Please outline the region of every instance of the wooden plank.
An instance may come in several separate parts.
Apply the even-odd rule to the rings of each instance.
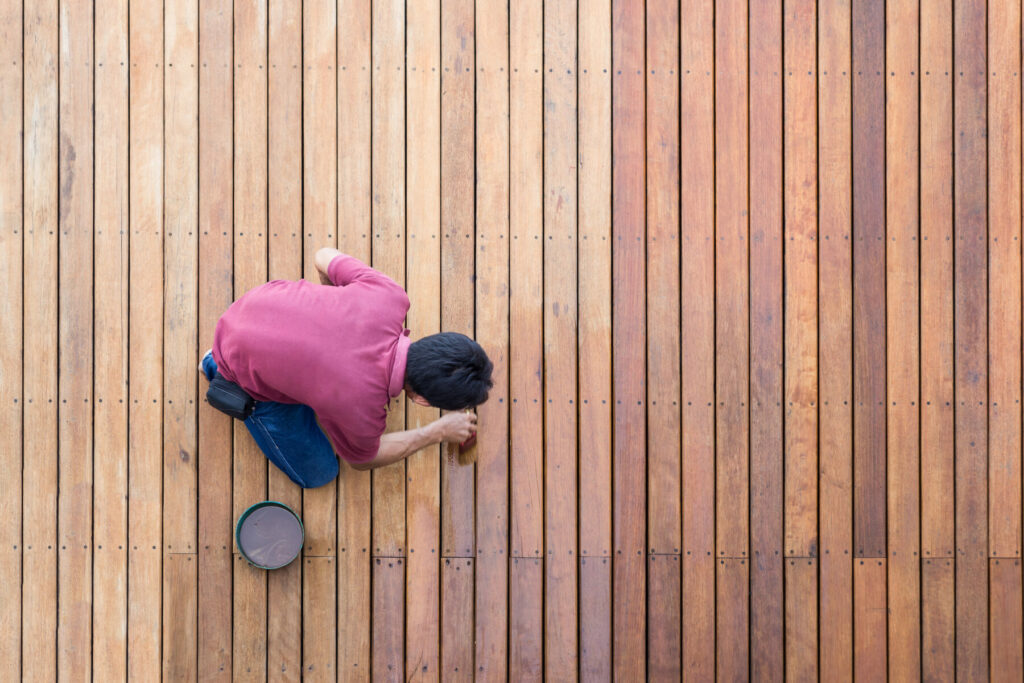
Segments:
[[[248,0],[234,5],[234,220],[234,289],[236,298],[266,281],[267,213],[267,151],[266,4],[264,0]],[[266,678],[267,628],[267,573],[249,565],[239,553],[234,564],[234,602],[233,647],[234,675],[249,679]],[[267,460],[241,422],[234,421],[233,519],[237,520],[249,506],[267,498]],[[309,520],[304,518],[307,540],[309,537]]]
[[[21,675],[25,678],[55,678],[57,658],[55,633],[57,628],[57,465],[58,299],[56,277],[58,265],[58,194],[58,92],[57,88],[58,50],[57,2],[49,2],[25,8],[24,94],[23,271],[23,298],[33,304],[24,308],[23,347],[32,350],[33,362],[23,364],[24,400],[23,461],[33,465],[22,470],[22,489],[31,493],[22,500],[22,556]]]
[[[11,473],[22,471],[23,405],[23,247],[24,241],[23,190],[24,96],[1,98],[0,103],[0,287],[6,293],[0,302],[0,313],[7,322],[0,333],[0,432],[6,435],[8,446],[0,455],[0,472]],[[7,475],[0,482],[0,581],[6,586],[20,586],[22,574],[22,477]],[[0,4],[0,87],[5,92],[24,93],[24,13],[21,1],[9,0]],[[10,590],[0,607],[0,632],[6,634],[7,645],[0,654],[0,678],[15,680],[21,678],[22,624],[21,590]]]
[[[886,560],[882,558],[861,558],[856,561],[854,568],[854,671],[859,680],[885,680],[887,670],[886,629]]]
[[[303,82],[303,273],[306,280],[318,281],[313,257],[317,249],[337,243],[339,188],[337,181],[341,149],[337,146],[338,134],[338,47],[341,43],[336,3],[321,1],[304,4],[302,14]],[[341,570],[336,564],[337,532],[339,525],[339,486],[332,482],[318,488],[305,490],[303,494],[303,519],[305,530],[304,567],[302,597],[302,675],[318,678],[335,678],[338,641],[336,603]],[[363,564],[366,616],[360,623],[369,627],[369,565]],[[362,522],[368,526],[369,498],[367,481],[364,506],[357,508]],[[353,645],[363,642],[359,633],[353,632]],[[354,609],[343,614],[354,619],[359,613]],[[368,533],[359,550],[369,546]],[[367,651],[363,671],[368,672],[369,664]],[[364,550],[361,555],[368,563],[368,554]],[[351,538],[346,538],[346,548],[350,547]],[[356,255],[368,259],[369,253]]]
[[[1022,583],[1021,562],[1019,558],[1011,559],[990,559],[990,598],[991,602],[990,621],[992,681],[1009,681],[1020,680],[1024,675],[1024,635],[1021,630],[1024,625],[1024,614],[1022,614]]]
[[[714,45],[713,3],[691,0],[681,6],[681,43],[681,117],[688,122],[687,138],[681,149],[681,202],[688,209],[682,213],[681,235],[682,345],[682,423],[688,426],[683,431],[682,454],[682,490],[687,492],[682,502],[683,572],[683,594],[689,596],[682,605],[683,675],[709,679],[714,673],[714,649],[715,607],[714,602],[715,484],[714,465],[715,449],[714,374],[707,369],[715,366],[714,257]]]
[[[613,460],[613,542],[615,550],[613,572],[613,630],[614,675],[619,678],[643,678],[645,674],[645,561],[645,468],[638,466],[645,458],[646,431],[645,334],[645,213],[644,58],[644,11],[641,2],[616,0],[612,1],[613,111],[612,146],[615,163],[612,168],[613,282],[613,393],[614,403]]]
[[[442,306],[441,329],[473,336],[474,329],[474,191],[474,64],[475,44],[473,3],[463,0],[445,7],[441,20],[441,65],[443,69],[441,84],[441,238]],[[476,549],[474,527],[474,468],[459,465],[453,449],[448,446],[442,460],[441,487],[441,545],[443,561],[441,569],[441,676],[471,675],[474,655],[473,564]]]
[[[295,280],[301,278],[303,252],[301,223],[302,201],[302,28],[301,3],[296,0],[285,2],[270,2],[268,8],[268,171],[268,278]],[[285,569],[268,573],[267,673],[270,680],[297,680],[301,675],[302,611],[302,563],[294,562]],[[303,491],[277,467],[268,464],[268,497],[286,504],[301,515]]]
[[[1019,557],[1021,548],[1021,415],[1019,402],[1021,385],[1021,108],[1020,1],[991,3],[988,8],[988,62],[989,82],[987,115],[988,165],[988,239],[989,279],[988,283],[989,385],[988,425],[989,433],[988,493],[989,497],[989,554],[993,557]]]
[[[988,649],[987,563],[987,462],[988,374],[986,229],[987,225],[986,14],[984,2],[958,1],[954,5],[954,164],[954,285],[955,459],[956,607],[957,677],[962,680],[987,679],[989,671]]]
[[[782,550],[783,546],[783,458],[782,363],[783,357],[782,172],[783,168],[782,11],[781,2],[756,3],[750,8],[749,45],[750,225],[750,479],[757,483],[750,498],[751,591],[750,619],[752,680],[778,680],[783,677],[784,627]]]
[[[406,275],[411,304],[407,324],[417,337],[440,332],[440,134],[440,4],[434,0],[407,5],[406,49],[406,107],[418,115],[406,118],[406,151],[407,175],[417,180],[407,186],[407,212],[417,220],[407,228]],[[439,617],[440,569],[438,549],[440,541],[440,447],[432,446],[408,458],[406,469],[406,526],[407,544],[405,661],[406,677],[428,679],[438,676],[440,651]],[[438,419],[438,410],[407,402],[407,427],[418,428]]]
[[[91,675],[92,550],[93,348],[92,282],[93,244],[92,226],[93,216],[93,32],[91,7],[64,2],[60,7],[59,106],[59,269],[58,458],[58,554],[57,675]]]
[[[955,571],[952,558],[940,559],[925,558],[921,568],[922,604],[921,619],[922,641],[922,661],[921,678],[929,681],[952,680],[955,672],[955,642],[954,635],[955,623],[954,580]]]
[[[163,265],[163,170],[164,34],[162,7],[151,5],[132,9],[130,18],[129,69],[130,116],[129,185],[130,246],[129,349],[129,393],[128,624],[128,678],[153,679],[161,674],[161,599],[162,467]]]
[[[749,590],[749,569],[746,558],[727,558],[717,557],[716,578],[716,617],[717,670],[716,675],[719,680],[747,680],[749,676],[749,642],[748,638]]]
[[[371,10],[369,2],[339,3],[337,27],[337,62],[335,103],[337,114],[336,163],[321,170],[329,175],[336,166],[338,177],[336,193],[337,226],[346,226],[334,236],[333,230],[320,238],[328,241],[309,245],[311,226],[307,226],[305,241],[307,248],[306,277],[314,277],[312,254],[317,247],[337,243],[339,249],[366,262],[370,262],[371,226],[371,138],[371,72]],[[346,615],[346,628],[337,632],[337,657],[339,677],[345,680],[366,680],[370,674],[371,580],[370,551],[371,473],[342,466],[338,477],[338,560],[337,593],[338,613]],[[329,120],[318,123],[322,144],[335,145]],[[310,115],[305,106],[303,115]],[[310,14],[304,10],[304,19]]]
[[[374,680],[402,681],[404,670],[403,629],[400,619],[396,626],[393,614],[403,615],[404,611],[404,603],[405,566],[402,557],[375,557],[373,563],[373,631],[372,674]]]
[[[543,581],[542,559],[513,557],[510,562],[509,571],[510,608],[509,615],[509,676],[511,680],[524,681],[543,681],[543,658],[539,655],[543,646],[543,632],[535,626],[541,623],[543,608],[540,587]],[[593,566],[594,559],[589,564],[586,558],[581,558],[581,592],[587,581],[588,572],[582,569],[583,566]],[[581,615],[588,605],[581,602]],[[583,621],[580,627],[585,629],[587,621]],[[581,632],[581,643],[587,642]],[[582,661],[588,661],[585,656]]]
[[[579,163],[577,183],[579,196],[577,237],[578,267],[579,500],[579,598],[580,626],[579,641],[580,677],[591,680],[611,677],[612,619],[611,580],[612,517],[611,464],[612,459],[611,398],[609,391],[612,382],[611,175],[611,0],[595,1],[578,17],[577,124]],[[515,283],[525,263],[512,261],[513,302],[517,294]],[[527,444],[530,438],[529,419],[523,420],[518,443]],[[513,369],[522,349],[513,339]],[[523,368],[523,383],[534,381],[527,368]],[[525,130],[514,144],[522,144],[528,134]],[[539,457],[539,453],[520,457]]]
[[[817,558],[787,558],[785,562],[786,611],[785,622],[785,656],[786,680],[817,680],[818,667],[817,594]]]
[[[494,383],[487,402],[478,407],[479,422],[476,523],[477,536],[475,644],[475,676],[498,680],[508,678],[508,559],[509,331],[509,207],[510,179],[509,134],[509,9],[501,4],[480,2],[476,9],[476,30],[480,40],[476,57],[477,127],[476,189],[477,193],[476,332],[494,366],[492,376]],[[563,556],[575,567],[577,553],[575,549],[575,510],[568,511],[572,535],[568,554]],[[570,486],[575,494],[575,456],[573,452]],[[572,409],[574,392],[568,401]],[[574,635],[576,622],[570,624]]]
[[[441,678],[445,680],[469,680],[473,674],[474,658],[474,650],[471,635],[473,631],[473,603],[474,560],[470,558],[444,558],[442,562],[441,577]]]
[[[945,0],[920,4],[920,113],[920,231],[921,327],[929,333],[921,336],[921,451],[921,556],[924,560],[921,577],[922,677],[932,680],[949,677],[954,669],[954,570],[951,560],[954,546],[954,463],[953,302],[952,183],[953,177],[952,6]]]
[[[647,568],[649,599],[647,612],[648,624],[648,640],[647,671],[653,680],[669,680],[679,677],[680,663],[682,654],[680,609],[682,600],[681,589],[682,570],[678,554],[660,555],[650,553],[647,557]],[[745,587],[741,594],[746,594]]]
[[[885,185],[886,215],[886,315],[887,479],[888,605],[891,615],[888,626],[888,674],[897,681],[918,677],[921,669],[920,596],[920,501],[919,490],[920,464],[919,441],[920,428],[919,323],[919,185],[919,126],[918,2],[911,0],[886,4],[886,100]]]
[[[567,681],[575,676],[578,667],[576,526],[577,500],[576,481],[577,430],[576,411],[577,355],[558,352],[564,349],[576,349],[577,303],[576,244],[577,240],[576,31],[576,5],[570,2],[545,2],[544,7],[544,206],[543,225],[544,255],[544,446],[545,464],[544,487],[545,575],[544,594],[545,678]]]
[[[198,595],[197,548],[197,453],[198,339],[198,125],[198,2],[177,3],[165,14],[164,73],[165,93],[164,108],[165,161],[164,212],[164,334],[163,491],[164,546],[163,599],[163,676],[168,679],[195,678],[198,670],[197,633]]]
[[[393,1],[372,4],[372,102],[371,133],[372,145],[372,265],[401,285],[405,285],[406,256],[405,251],[405,106],[404,3]],[[406,465],[404,461],[372,472],[372,526],[374,557],[389,559],[384,563],[375,560],[373,568],[372,671],[375,677],[402,679],[404,670],[403,648],[404,626],[404,581],[400,579],[406,565],[392,561],[405,555],[405,493]],[[396,396],[388,407],[387,431],[405,430],[405,400]],[[398,591],[394,595],[384,591]]]
[[[543,423],[543,246],[541,239],[543,220],[543,3],[532,2],[510,4],[509,161],[509,230],[511,237],[509,248],[509,331],[510,447],[509,462],[511,531],[509,601],[509,676],[540,679],[543,663],[543,566],[541,559],[544,533],[543,464],[544,432],[536,426]],[[581,536],[581,554],[589,552],[586,535]],[[585,325],[587,318],[581,312],[580,322]],[[581,384],[580,391],[586,401],[585,389]]]
[[[819,110],[818,141],[820,190],[819,209],[819,303],[820,421],[820,568],[821,677],[831,680],[849,679],[853,671],[853,567],[850,552],[853,542],[852,403],[852,373],[851,152],[850,7],[848,3],[825,3],[819,9],[819,48],[818,99]]]
[[[232,15],[231,4],[225,0],[203,0],[200,7],[199,148],[199,225],[199,353],[211,347],[216,321],[232,301],[233,184]],[[198,673],[204,679],[226,680],[232,674],[232,561],[233,539],[232,497],[224,495],[224,483],[232,478],[232,419],[208,406],[204,398],[199,413],[198,511],[199,577],[198,597]]]

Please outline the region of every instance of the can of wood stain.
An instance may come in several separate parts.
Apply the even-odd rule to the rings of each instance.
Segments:
[[[268,500],[259,502],[249,507],[238,519],[235,530],[236,545],[249,564],[260,569],[271,570],[285,567],[295,559],[301,550],[304,540],[304,530],[301,520],[296,513],[283,503]]]

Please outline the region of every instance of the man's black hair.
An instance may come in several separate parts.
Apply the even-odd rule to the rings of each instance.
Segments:
[[[422,396],[433,406],[446,410],[460,410],[476,406],[486,402],[492,383],[491,376],[493,365],[480,345],[463,334],[447,332],[428,336],[411,343],[408,352],[405,381],[413,391]]]

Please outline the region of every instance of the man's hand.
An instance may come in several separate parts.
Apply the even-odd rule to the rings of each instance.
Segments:
[[[476,431],[477,415],[471,412],[452,412],[445,415],[435,422],[441,441],[462,443],[468,440]]]

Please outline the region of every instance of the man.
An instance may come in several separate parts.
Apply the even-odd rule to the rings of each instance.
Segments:
[[[476,415],[466,410],[485,402],[491,385],[492,364],[481,347],[463,334],[443,333],[411,342],[403,323],[410,304],[407,294],[389,277],[330,247],[318,250],[314,260],[322,283],[276,280],[254,288],[230,306],[217,323],[212,350],[203,358],[200,368],[210,381],[218,375],[237,385],[257,402],[245,424],[263,452],[297,484],[309,488],[320,486],[337,476],[339,456],[356,469],[371,469],[395,463],[429,445],[441,442],[464,442],[476,432]],[[385,434],[387,406],[403,391],[415,403],[455,411],[422,428]]]

